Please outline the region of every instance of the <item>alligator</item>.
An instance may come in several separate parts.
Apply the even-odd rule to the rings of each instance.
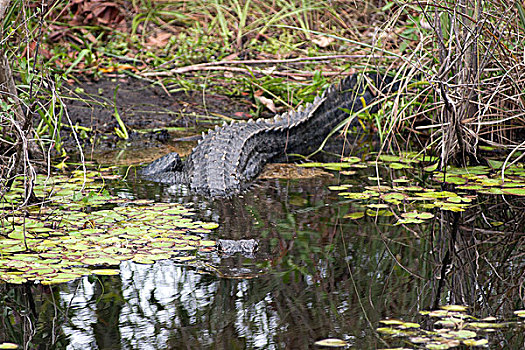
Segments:
[[[234,122],[217,127],[206,133],[184,162],[177,153],[170,153],[156,160],[141,170],[141,175],[147,180],[164,183],[186,185],[191,192],[216,197],[233,195],[245,189],[258,175],[266,163],[271,162],[282,161],[287,154],[303,154],[309,150],[316,149],[337,125],[345,121],[349,116],[349,112],[357,112],[367,105],[371,113],[379,109],[374,100],[378,94],[393,92],[399,89],[399,84],[390,76],[377,73],[356,74],[344,78],[338,83],[328,87],[321,96],[317,96],[312,102],[300,107],[295,111],[289,111],[271,118]]]

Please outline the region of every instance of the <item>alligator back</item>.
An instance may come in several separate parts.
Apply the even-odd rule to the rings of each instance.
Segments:
[[[320,97],[316,97],[313,102],[295,111],[290,111],[270,119],[249,120],[248,122],[236,122],[218,127],[208,132],[194,149],[182,167],[178,166],[167,167],[163,170],[151,165],[145,168],[149,174],[148,178],[154,181],[177,183],[182,182],[186,183],[192,191],[213,196],[226,196],[239,192],[259,174],[265,164],[288,153],[301,153],[318,146],[334,128],[348,117],[347,111],[357,111],[363,108],[363,102],[367,105],[372,103],[377,91],[386,91],[386,84],[391,83],[392,79],[375,74],[359,75],[355,74],[342,80],[339,84],[330,86]],[[397,86],[388,87],[390,91],[397,90]],[[155,162],[161,162],[164,157]]]

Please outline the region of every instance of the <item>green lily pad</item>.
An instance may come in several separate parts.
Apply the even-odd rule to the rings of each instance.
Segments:
[[[348,156],[350,157],[345,157],[341,160],[344,162],[351,163],[358,163],[362,162],[362,159],[358,157],[354,156]]]
[[[383,154],[378,156],[378,159],[385,162],[397,162],[401,160],[401,157],[399,156],[391,155],[387,155]]]
[[[469,309],[468,308],[467,306],[459,305],[443,305],[439,307],[439,308],[446,311],[465,312]]]
[[[347,214],[343,217],[348,218],[355,220],[363,218],[365,216],[365,212],[352,212],[354,213]]]
[[[345,341],[340,339],[332,338],[329,338],[321,340],[315,342],[314,345],[326,347],[348,347],[349,345],[350,344]]]
[[[95,275],[101,275],[105,276],[118,275],[120,274],[120,270],[116,269],[95,269],[97,270],[92,270],[92,274]]]
[[[505,194],[501,188],[493,187],[489,187],[491,188],[486,188],[482,190],[480,190],[477,192],[483,194],[496,195],[500,195]]]
[[[116,265],[120,264],[120,261],[111,257],[88,257],[81,260],[84,264],[91,265]]]
[[[371,195],[366,193],[352,192],[341,192],[337,194],[340,196],[342,196],[349,199],[361,199],[359,200],[367,199],[371,197]]]
[[[414,218],[408,218],[406,219],[399,219],[395,224],[395,225],[408,224],[419,224],[424,222],[423,220]]]
[[[385,209],[390,207],[386,204],[378,203],[374,203],[376,204],[371,204],[367,205],[368,208],[373,209]]]
[[[466,185],[458,186],[457,189],[469,190],[476,191],[484,189],[484,187],[480,185],[472,184],[468,184]]]
[[[467,179],[464,178],[459,176],[448,176],[445,178],[445,182],[452,184],[459,185],[463,185],[467,183],[468,182]]]
[[[518,317],[525,318],[525,310],[517,310],[513,312],[515,313],[514,314],[518,316]]]
[[[435,163],[424,167],[424,171],[428,172],[432,172],[436,171],[439,165],[439,163]]]
[[[488,340],[486,339],[477,339],[479,340],[473,339],[466,339],[462,341],[464,345],[471,347],[479,347],[484,346],[488,344]]]
[[[394,319],[387,319],[385,320],[380,320],[379,322],[384,324],[387,325],[393,325],[395,326],[400,325],[404,323],[402,320]]]
[[[389,164],[389,168],[394,169],[410,169],[414,167],[412,166],[404,163],[400,163],[394,162]]]
[[[375,209],[367,209],[366,214],[367,215],[372,217],[381,216],[387,217],[395,215],[394,214],[393,212],[389,210]]]
[[[471,322],[466,324],[466,327],[472,329],[494,329],[507,327],[508,324],[504,323],[481,322],[480,322]]]
[[[340,191],[349,189],[349,188],[353,186],[349,184],[345,184],[347,185],[330,186],[328,188],[333,191]]]
[[[477,336],[477,333],[472,331],[466,330],[460,330],[456,331],[451,331],[446,334],[452,336],[455,338],[466,339],[473,338]]]
[[[506,188],[502,189],[502,192],[506,194],[514,195],[519,196],[525,196],[525,188],[521,187],[523,188]]]

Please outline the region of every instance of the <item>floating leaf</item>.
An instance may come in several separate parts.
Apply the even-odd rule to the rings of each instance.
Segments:
[[[471,190],[475,191],[482,190],[484,187],[480,185],[470,184],[466,185],[458,186],[457,189]]]
[[[464,323],[464,321],[460,319],[452,318],[446,318],[438,321],[436,321],[435,325],[437,325],[448,328],[454,328],[458,327]]]
[[[445,182],[452,184],[459,185],[463,185],[467,183],[467,179],[464,178],[459,176],[449,176],[445,178]]]
[[[509,324],[503,323],[499,323],[481,322],[471,322],[466,325],[468,328],[475,329],[490,329],[503,328],[507,326]]]
[[[352,192],[341,192],[337,194],[340,196],[344,196],[345,198],[352,199],[367,199],[371,197],[371,195],[366,193]]]
[[[355,212],[348,214],[343,217],[348,218],[355,220],[363,218],[365,215],[365,213],[363,212]]]
[[[402,213],[401,216],[407,219],[429,219],[434,217],[434,215],[430,213],[426,212],[420,212],[414,211],[412,212]]]
[[[350,344],[343,340],[334,338],[328,338],[326,339],[320,340],[315,342],[314,345],[328,347],[346,347]]]
[[[408,331],[400,329],[387,327],[381,327],[376,329],[378,331],[377,332],[393,336],[413,336],[414,334],[414,332],[412,331]]]
[[[518,317],[525,318],[525,310],[516,310],[518,311],[514,311],[514,314],[518,316]]]
[[[503,193],[512,195],[521,196],[525,196],[525,188],[504,188],[502,191]]]
[[[362,159],[358,157],[354,156],[349,156],[351,157],[345,157],[341,160],[344,162],[351,163],[358,163],[362,161]]]
[[[193,256],[186,256],[182,257],[176,257],[172,259],[179,262],[190,261],[188,260],[193,260],[196,258]]]
[[[390,207],[386,204],[378,203],[374,204],[370,204],[366,206],[369,208],[374,209],[385,209]]]
[[[424,222],[424,221],[420,219],[409,218],[407,219],[399,219],[395,224],[395,225],[408,224],[419,224]]]
[[[312,162],[310,163],[305,163],[297,164],[298,167],[303,167],[307,168],[314,167],[321,167],[325,164],[323,163],[316,162]]]
[[[370,191],[376,192],[386,192],[392,190],[392,188],[388,186],[381,185],[377,186],[378,185],[374,186],[365,186],[365,190],[366,189]]]
[[[477,333],[472,331],[466,330],[461,330],[457,331],[449,331],[447,334],[456,338],[464,339],[473,338],[477,336]]]
[[[443,305],[439,307],[441,309],[447,311],[464,312],[468,310],[468,308],[467,306],[459,305]]]
[[[380,155],[379,154],[378,159],[385,162],[393,162],[400,161],[401,156],[389,155]]]
[[[482,178],[478,180],[480,182],[482,186],[487,187],[492,187],[501,186],[503,183],[504,182],[500,179]]]
[[[493,169],[497,170],[501,169],[504,163],[505,162],[491,159],[487,159],[487,164]]]
[[[438,168],[439,164],[440,163],[434,163],[436,164],[429,165],[423,168],[425,170],[423,171],[429,172],[433,172]]]
[[[445,202],[437,201],[433,203],[435,206],[440,208],[442,210],[457,212],[464,211],[468,206],[468,204],[462,204]]]
[[[500,188],[493,187],[491,188],[487,188],[483,190],[478,191],[478,193],[484,194],[495,195],[500,195],[504,194],[503,190]]]
[[[409,341],[416,344],[420,344],[427,343],[431,341],[431,339],[426,337],[420,336],[416,336],[418,337],[411,337],[410,336]]]
[[[389,164],[389,168],[394,169],[409,169],[413,168],[412,166],[407,164],[394,162]]]
[[[135,255],[132,260],[133,262],[141,264],[154,264],[155,262],[156,261],[150,258],[152,257],[140,255]]]
[[[433,199],[444,198],[455,197],[459,196],[456,193],[448,191],[434,191],[428,190],[424,192],[417,193],[418,196],[424,197],[435,198]]]
[[[380,320],[379,322],[384,324],[387,325],[400,325],[404,323],[403,321],[396,319],[387,319],[385,320]]]
[[[106,276],[115,275],[119,275],[120,271],[121,270],[115,269],[95,269],[97,270],[92,270],[92,274],[95,275],[101,275]]]
[[[427,343],[425,346],[426,349],[433,350],[443,350],[458,346],[460,343],[457,341],[448,341],[444,339],[443,338],[443,342],[435,342]]]
[[[420,325],[416,323],[410,322],[405,322],[401,324],[400,327],[405,329],[410,328],[420,328]]]
[[[381,195],[381,198],[385,200],[393,199],[402,200],[403,200],[408,197],[407,195],[400,193],[395,192],[393,193],[389,193]]]
[[[464,345],[473,347],[476,346],[484,346],[488,344],[488,340],[486,339],[481,339],[477,340],[473,339],[467,339],[462,341]]]
[[[349,188],[353,186],[349,184],[345,184],[347,185],[330,186],[328,188],[333,191],[338,191],[350,189]]]

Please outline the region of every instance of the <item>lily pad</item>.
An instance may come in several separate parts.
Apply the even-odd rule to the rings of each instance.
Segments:
[[[365,213],[363,212],[355,212],[348,214],[343,217],[348,218],[355,220],[363,218],[365,215]]]
[[[525,196],[525,188],[521,187],[523,188],[506,188],[502,189],[502,192],[506,194],[514,195],[519,196]]]
[[[518,311],[514,311],[514,314],[518,316],[518,317],[525,318],[525,310],[516,310]]]
[[[468,308],[467,306],[459,305],[443,305],[439,307],[439,308],[446,311],[465,312],[469,309]]]
[[[346,347],[350,344],[343,340],[334,338],[328,338],[326,339],[320,340],[315,342],[314,345],[326,347],[335,347],[333,348],[340,347]]]
[[[462,341],[464,345],[472,347],[479,347],[484,346],[488,344],[488,340],[486,339],[477,339],[479,340],[473,339],[466,339]]]
[[[99,275],[108,276],[115,275],[119,275],[120,271],[121,270],[115,269],[95,269],[97,270],[92,270],[93,275]]]

